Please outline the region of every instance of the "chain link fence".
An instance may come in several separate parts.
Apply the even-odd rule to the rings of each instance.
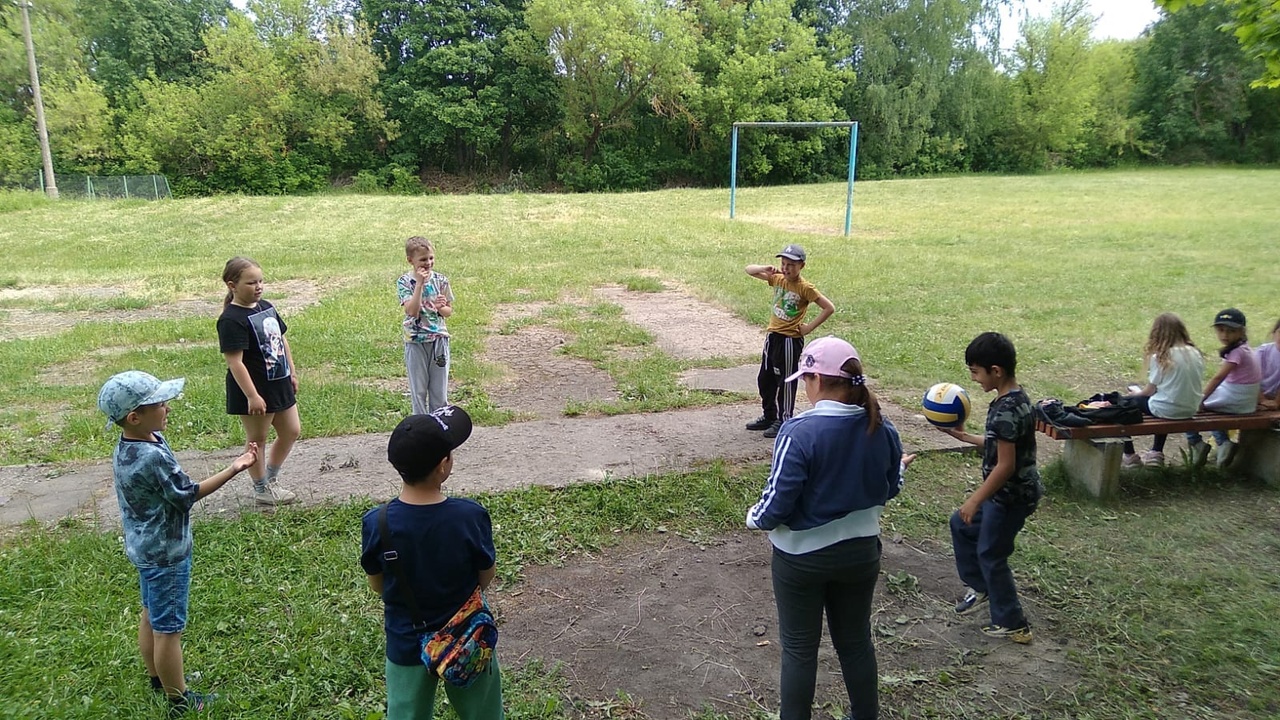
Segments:
[[[74,175],[61,174],[56,176],[56,183],[60,197],[74,199],[142,199],[147,200],[168,199],[172,197],[171,189],[166,177],[162,175],[128,175],[108,176]],[[38,172],[29,183],[19,183],[22,188],[40,192],[45,192],[44,172]]]

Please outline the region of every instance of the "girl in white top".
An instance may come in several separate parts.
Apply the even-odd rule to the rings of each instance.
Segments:
[[[1191,340],[1184,322],[1175,313],[1163,313],[1154,319],[1144,351],[1144,363],[1148,372],[1148,383],[1131,395],[1143,399],[1142,408],[1145,414],[1159,418],[1180,419],[1192,417],[1198,411],[1202,397],[1202,382],[1204,370],[1204,356]],[[1153,435],[1153,445],[1151,450],[1138,455],[1131,440],[1125,442],[1122,466],[1133,467],[1140,465],[1161,466],[1165,463],[1163,451],[1167,436],[1162,434]]]

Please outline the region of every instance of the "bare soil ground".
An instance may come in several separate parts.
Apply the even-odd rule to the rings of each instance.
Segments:
[[[769,574],[770,545],[764,535],[742,532],[695,540],[663,534],[629,538],[597,555],[570,558],[563,567],[528,568],[525,581],[494,598],[502,621],[504,663],[514,667],[536,659],[565,676],[574,706],[580,716],[678,718],[704,707],[739,717],[776,707],[779,652]],[[556,329],[534,323],[506,333],[495,325],[486,341],[485,361],[512,369],[485,388],[498,405],[513,410],[519,421],[500,428],[478,428],[460,453],[450,487],[461,494],[536,485],[554,486],[686,469],[720,459],[733,463],[767,461],[772,443],[741,427],[758,413],[756,402],[655,414],[573,419],[562,415],[567,400],[610,399],[616,391],[606,373],[556,352],[566,340]],[[1035,587],[1023,586],[1039,638],[1031,647],[990,640],[978,633],[978,620],[957,620],[949,607],[960,590],[948,548],[887,537],[875,619],[884,703],[925,707],[931,688],[963,682],[975,715],[1035,714],[1037,701],[1068,690],[1077,678],[1067,658],[1068,643],[1054,640],[1055,617],[1036,602]],[[751,361],[739,367],[690,372],[685,380],[692,386],[752,395],[761,330],[674,287],[656,294],[601,287],[596,293],[623,306],[628,319],[652,332],[663,351],[680,358]],[[119,523],[108,463],[85,465],[0,467],[0,531],[29,519],[48,523],[69,515],[88,517],[109,526]],[[364,497],[382,501],[398,492],[398,479],[386,464],[384,437],[356,436],[302,440],[286,465],[287,482],[308,505]],[[952,450],[957,446],[910,411],[886,406],[910,450]],[[245,479],[198,504],[196,517],[253,510]],[[818,700],[837,718],[844,703],[838,667],[829,646],[823,646]],[[189,474],[202,477],[222,467],[236,451],[180,454]],[[51,324],[45,316],[29,324],[12,310],[0,327],[0,337],[26,337]],[[173,311],[173,307],[93,314],[77,321],[126,321]],[[319,290],[298,284],[277,304],[295,309],[319,300]],[[498,318],[534,317],[538,306],[502,308]],[[672,309],[698,316],[697,323],[672,320]],[[217,314],[215,304],[187,299],[208,315]],[[47,367],[43,373],[80,372],[83,368]],[[679,329],[701,327],[695,338]],[[954,708],[957,718],[971,709]]]

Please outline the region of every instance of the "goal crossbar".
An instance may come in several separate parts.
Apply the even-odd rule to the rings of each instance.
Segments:
[[[850,134],[847,178],[846,209],[844,227],[844,234],[847,238],[851,233],[851,223],[858,129],[858,122],[854,121],[748,122],[734,122],[732,126],[731,155],[731,168],[730,219],[735,218],[736,206],[736,182],[739,132],[740,128],[762,127],[769,128],[817,128],[832,127],[849,128]]]

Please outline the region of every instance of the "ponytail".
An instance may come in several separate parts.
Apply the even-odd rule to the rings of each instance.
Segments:
[[[857,357],[851,357],[841,366],[841,370],[849,374],[853,378],[846,378],[828,375],[817,375],[822,392],[831,391],[843,395],[845,404],[853,404],[863,407],[866,411],[869,422],[868,435],[875,433],[883,425],[879,402],[874,393],[867,385],[862,365]]]
[[[251,258],[240,256],[236,256],[226,262],[222,276],[223,283],[233,283],[238,281],[245,270],[251,267],[260,269],[260,265]],[[232,292],[229,288],[224,298],[224,307],[228,306],[232,301],[234,297]]]

